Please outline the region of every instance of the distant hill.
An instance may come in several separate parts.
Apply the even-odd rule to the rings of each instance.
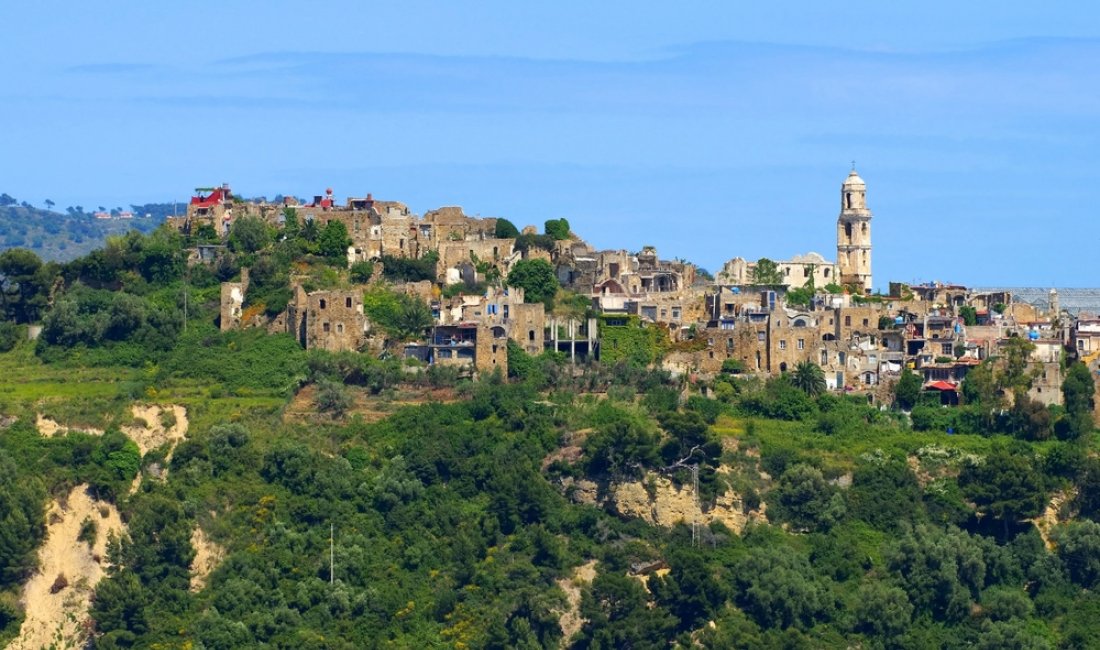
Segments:
[[[131,205],[129,211],[119,209],[103,210],[111,218],[96,218],[95,212],[85,212],[82,206],[66,208],[63,212],[39,208],[6,194],[0,194],[0,250],[15,247],[29,248],[45,260],[65,261],[78,257],[102,246],[108,235],[123,234],[133,228],[146,233],[163,223],[165,216],[172,215],[172,203]],[[119,218],[127,212],[134,214],[131,218]]]

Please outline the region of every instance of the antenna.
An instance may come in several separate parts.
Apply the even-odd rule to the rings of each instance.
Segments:
[[[330,585],[334,585],[334,524],[330,523]]]

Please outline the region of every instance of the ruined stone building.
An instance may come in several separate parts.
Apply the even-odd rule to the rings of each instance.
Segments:
[[[220,310],[219,327],[222,332],[240,328],[242,324],[244,302],[249,283],[249,273],[247,268],[242,268],[241,273],[241,278],[239,282],[222,282],[220,289]]]
[[[370,331],[370,323],[364,312],[362,290],[322,290],[307,293],[299,284],[295,289],[294,298],[287,307],[286,328],[306,349],[321,349],[331,351],[358,351],[365,345]]]
[[[427,363],[463,368],[478,372],[492,372],[498,369],[503,373],[507,374],[507,348],[508,336],[504,327],[475,322],[465,322],[451,325],[438,325],[432,328],[429,338],[424,342],[409,343],[405,347],[405,356],[409,358],[417,358]]]
[[[696,279],[696,267],[689,262],[661,260],[655,248],[648,246],[635,255],[623,250],[593,251],[583,242],[560,243],[554,261],[556,265],[559,282],[565,287],[584,294],[600,294],[626,296],[635,296],[643,294],[670,293],[692,288]]]
[[[836,264],[825,260],[823,256],[815,252],[811,252],[804,255],[796,255],[789,260],[776,261],[776,267],[782,277],[782,283],[790,289],[799,289],[811,284],[820,289],[829,284],[840,284],[840,279]],[[754,276],[757,262],[750,262],[738,256],[724,263],[722,270],[716,276],[716,281],[720,284],[743,286],[754,284]]]
[[[477,323],[492,327],[503,328],[507,337],[522,347],[528,354],[537,355],[542,353],[545,348],[547,322],[544,305],[540,303],[524,303],[524,289],[515,287],[491,288],[484,294],[460,296],[450,300],[442,308],[438,320],[441,325],[455,325],[463,323]]]

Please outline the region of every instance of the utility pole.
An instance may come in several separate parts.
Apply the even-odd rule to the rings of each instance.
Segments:
[[[692,547],[697,546],[698,532],[698,515],[700,511],[698,492],[698,463],[691,466],[693,490],[692,531]]]
[[[186,333],[188,321],[188,309],[189,287],[189,266],[185,270],[183,289],[183,329]]]

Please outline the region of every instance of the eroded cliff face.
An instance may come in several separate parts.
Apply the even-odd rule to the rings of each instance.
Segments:
[[[64,498],[52,502],[47,514],[47,536],[38,553],[39,570],[25,585],[22,598],[26,613],[19,635],[8,647],[12,650],[36,650],[47,647],[66,648],[81,648],[87,642],[90,627],[86,624],[92,596],[96,586],[105,574],[108,535],[121,535],[125,529],[118,511],[113,504],[96,500],[88,494],[87,485],[78,485]]]
[[[741,494],[729,489],[719,494],[712,507],[697,507],[691,485],[676,486],[669,478],[655,472],[649,472],[641,481],[615,482],[602,486],[594,481],[566,479],[563,483],[566,492],[575,502],[602,506],[623,517],[636,518],[655,526],[671,527],[681,522],[688,524],[694,521],[702,526],[717,521],[738,534],[749,522],[766,522],[766,504],[762,503],[755,509],[746,510]],[[733,470],[725,465],[718,468],[719,474],[728,474]]]
[[[758,509],[745,511],[742,496],[729,489],[719,494],[712,508],[701,508],[697,506],[691,485],[676,486],[669,478],[649,472],[643,481],[618,483],[610,486],[608,503],[611,509],[621,516],[641,519],[653,525],[671,527],[681,522],[688,524],[695,522],[701,525],[708,525],[713,522],[720,522],[732,531],[738,534],[750,521],[765,521],[766,504],[761,503]]]

